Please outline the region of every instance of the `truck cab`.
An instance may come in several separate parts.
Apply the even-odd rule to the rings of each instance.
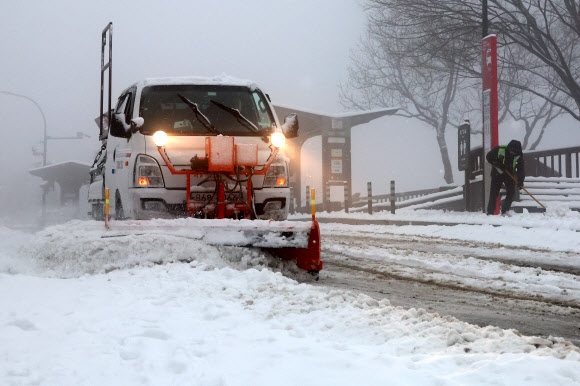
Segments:
[[[185,217],[213,218],[217,216],[216,208],[221,205],[225,217],[282,220],[287,219],[290,196],[288,181],[288,160],[283,153],[283,146],[272,141],[276,134],[288,138],[297,136],[298,124],[295,115],[288,116],[283,125],[279,122],[268,96],[253,82],[234,78],[225,75],[211,78],[194,77],[145,79],[124,89],[110,114],[110,124],[101,134],[101,149],[92,168],[88,199],[92,217],[102,219],[105,202],[105,188],[110,191],[110,214],[117,219],[140,219]],[[155,133],[164,133],[167,142],[160,146],[154,140]]]

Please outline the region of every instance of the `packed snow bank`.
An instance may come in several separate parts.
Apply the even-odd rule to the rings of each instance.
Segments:
[[[496,216],[491,216],[481,213],[459,212],[451,212],[440,210],[409,210],[405,209],[398,211],[394,214],[385,211],[372,214],[348,214],[343,211],[330,213],[322,212],[315,215],[323,222],[336,222],[347,221],[350,225],[354,220],[361,224],[376,224],[373,231],[403,234],[418,234],[436,237],[474,241],[493,242],[511,246],[580,251],[580,212],[559,207],[544,213],[528,213],[514,214],[510,217]],[[310,215],[302,214],[296,214],[289,217],[295,220],[309,219]],[[408,226],[395,226],[409,224]],[[393,224],[389,227],[384,226]]]
[[[510,211],[511,216],[489,215],[479,212],[456,212],[441,210],[414,210],[406,208],[398,210],[393,214],[388,211],[375,212],[371,215],[367,213],[323,212],[316,213],[316,218],[329,219],[343,219],[369,221],[414,221],[419,223],[424,222],[434,222],[442,224],[484,224],[494,226],[505,226],[534,227],[552,229],[566,229],[580,232],[580,212],[574,211],[564,205],[550,206],[545,213],[530,213],[526,210],[522,213],[514,213]],[[289,219],[309,219],[311,214],[292,214]]]
[[[47,228],[33,235],[11,231],[6,228],[0,228],[0,232],[8,242],[3,245],[5,252],[4,264],[0,266],[0,272],[24,273],[63,278],[79,277],[88,274],[106,273],[116,269],[179,262],[191,262],[195,260],[208,267],[208,269],[230,267],[238,269],[245,269],[255,266],[264,266],[290,273],[301,274],[293,263],[285,263],[258,249],[210,245],[203,241],[207,232],[200,228],[186,228],[191,224],[183,219],[173,222],[166,220],[150,220],[148,226],[130,227],[121,227],[115,231],[105,230],[102,222],[77,220]],[[254,234],[238,233],[235,240],[243,245],[250,244],[254,241]],[[220,244],[219,232],[213,227],[210,242]],[[303,224],[295,224],[300,228]],[[248,224],[247,229],[253,230]]]

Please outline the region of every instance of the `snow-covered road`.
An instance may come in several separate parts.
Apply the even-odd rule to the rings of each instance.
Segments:
[[[345,226],[326,224],[322,227],[324,250],[338,262],[358,258],[363,269],[367,265],[380,270],[382,266],[386,272],[399,277],[425,282],[436,282],[444,286],[452,286],[494,294],[499,294],[523,298],[541,298],[550,302],[580,307],[580,263],[577,252],[539,249],[535,248],[506,246],[498,243],[474,242],[431,237],[402,235],[393,234],[397,227],[384,227],[380,233],[376,231],[376,227],[360,226]]]
[[[350,225],[322,224],[326,270],[321,273],[321,285],[359,291],[375,298],[389,298],[392,304],[407,307],[419,307],[444,315],[451,315],[482,326],[490,324],[508,328],[514,328],[525,334],[561,336],[580,345],[580,285],[578,253],[566,249],[562,251],[504,245],[496,243],[470,241],[431,236],[395,234],[401,230],[396,227],[356,226]]]

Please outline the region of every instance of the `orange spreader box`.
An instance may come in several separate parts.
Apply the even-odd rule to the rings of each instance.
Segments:
[[[258,148],[257,144],[241,144],[237,143],[235,146],[235,166],[258,166]]]
[[[226,136],[212,136],[210,137],[206,137],[206,153],[208,156],[208,170],[211,172],[234,172],[234,137]]]

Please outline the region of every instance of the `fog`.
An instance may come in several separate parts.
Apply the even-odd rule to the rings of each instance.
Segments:
[[[46,157],[48,164],[72,160],[91,164],[100,145],[95,119],[99,110],[101,32],[108,22],[113,21],[113,99],[131,83],[146,77],[195,75],[210,76],[224,73],[235,77],[254,80],[271,96],[274,103],[331,114],[344,111],[338,100],[338,84],[346,80],[350,53],[364,32],[366,18],[358,0],[294,0],[151,1],[145,0],[84,2],[56,0],[48,2],[38,0],[25,2],[4,2],[2,7],[3,21],[0,25],[0,67],[2,71],[0,90],[27,96],[38,104],[46,119],[48,137],[69,137],[81,132],[88,136],[81,139],[48,139]],[[433,131],[415,122],[395,117],[386,117],[353,129],[353,192],[366,192],[366,181],[372,181],[376,192],[387,192],[389,180],[396,180],[398,188],[404,190],[434,187],[444,185],[441,162]],[[0,217],[38,216],[41,199],[40,178],[32,177],[27,171],[42,165],[42,156],[34,155],[32,149],[43,152],[43,117],[36,105],[28,99],[0,93],[0,117],[2,124],[3,149],[0,153]],[[302,162],[306,183],[320,189],[320,140],[315,138],[305,144],[305,156],[312,162]],[[456,165],[456,132],[450,128],[448,138],[452,165]],[[568,147],[580,142],[575,138],[564,142]],[[563,134],[549,134],[545,138],[561,138]],[[456,183],[463,179],[456,171]]]

